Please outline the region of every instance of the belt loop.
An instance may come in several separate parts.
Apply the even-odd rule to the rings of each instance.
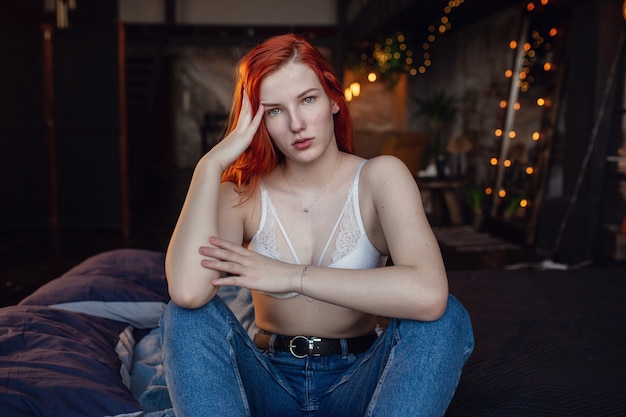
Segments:
[[[274,354],[275,352],[275,346],[274,348],[275,341],[277,337],[277,334],[271,333],[273,334],[269,334],[270,339],[269,340],[269,345],[268,350],[270,354]]]
[[[345,359],[349,354],[349,349],[347,339],[341,337],[340,342],[342,353],[342,358]]]

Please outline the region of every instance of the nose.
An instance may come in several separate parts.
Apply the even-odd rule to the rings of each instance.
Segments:
[[[294,110],[290,112],[290,129],[294,132],[298,132],[304,130],[305,126],[304,118],[303,118],[298,109],[294,109]]]

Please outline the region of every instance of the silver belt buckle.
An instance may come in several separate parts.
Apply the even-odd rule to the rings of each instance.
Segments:
[[[321,356],[318,354],[314,354],[313,351],[314,347],[314,343],[322,340],[320,338],[312,337],[300,336],[296,336],[289,340],[289,352],[295,357],[301,359],[306,357],[310,355],[313,356]],[[307,352],[303,354],[296,353],[295,350],[297,347],[296,342],[299,340],[304,340],[307,345]]]

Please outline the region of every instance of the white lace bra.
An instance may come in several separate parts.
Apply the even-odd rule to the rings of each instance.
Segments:
[[[315,265],[334,268],[351,269],[366,269],[383,266],[386,260],[370,241],[365,230],[360,213],[358,187],[360,172],[367,161],[363,161],[359,166],[348,192],[346,201],[330,235]],[[273,259],[284,259],[283,252],[288,250],[296,264],[301,264],[299,257],[273,206],[270,194],[262,181],[260,185],[261,201],[261,216],[259,228],[252,238],[248,248]],[[268,295],[278,298],[290,298],[299,294],[295,292]]]

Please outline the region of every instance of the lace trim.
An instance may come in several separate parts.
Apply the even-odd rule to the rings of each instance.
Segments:
[[[362,235],[355,216],[355,211],[353,206],[354,200],[350,194],[349,207],[345,210],[341,220],[339,230],[335,242],[336,248],[332,255],[332,263],[334,263],[353,252],[355,250]]]
[[[264,249],[272,258],[277,259],[281,259],[282,257],[281,253],[278,250],[277,235],[276,231],[277,227],[276,218],[272,215],[267,216],[267,217],[265,226],[257,232],[257,239],[258,245]]]

